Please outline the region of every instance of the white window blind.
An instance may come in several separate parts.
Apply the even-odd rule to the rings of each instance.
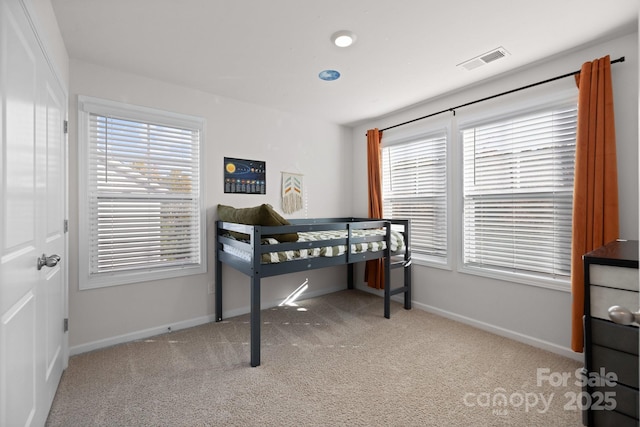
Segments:
[[[201,273],[203,264],[203,226],[201,202],[200,156],[201,130],[197,127],[176,126],[164,117],[159,117],[154,121],[131,118],[124,112],[118,114],[87,111],[87,137],[86,216],[88,247],[88,277],[106,276],[115,284],[150,279],[144,273],[179,272],[172,275],[191,274],[188,269],[195,268]],[[119,275],[125,279],[114,280]]]
[[[412,250],[414,255],[442,260],[447,257],[447,222],[446,131],[437,134],[383,147],[382,158],[383,213],[386,218],[411,219]]]
[[[460,129],[464,154],[463,203],[464,265],[476,267],[503,270],[537,276],[560,278],[570,276],[570,262],[572,207],[577,111],[575,104],[546,108],[542,111]]]

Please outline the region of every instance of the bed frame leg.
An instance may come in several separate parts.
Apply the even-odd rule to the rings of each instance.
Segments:
[[[385,286],[384,305],[384,316],[386,319],[390,319],[390,297],[387,291],[386,287]]]
[[[216,262],[215,285],[215,316],[216,322],[222,321],[222,263],[218,261]]]
[[[346,265],[348,270],[347,273],[347,288],[350,289],[354,289],[354,265],[355,264],[351,263]]]
[[[250,326],[250,341],[251,363],[252,368],[260,365],[260,355],[261,333],[260,308],[260,279],[254,275],[251,279],[251,303]]]
[[[390,308],[391,286],[391,276],[390,272],[391,268],[389,255],[388,253],[383,264],[384,272],[384,317],[388,319],[390,318]]]
[[[409,265],[405,265],[404,269],[404,286],[406,286],[406,289],[404,293],[404,308],[408,310],[412,308],[411,297],[412,280],[411,273],[411,265],[409,262]]]

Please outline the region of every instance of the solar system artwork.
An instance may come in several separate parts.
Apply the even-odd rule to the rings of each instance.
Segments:
[[[224,193],[255,194],[266,194],[266,163],[262,161],[258,161],[242,159],[230,158],[224,157]]]

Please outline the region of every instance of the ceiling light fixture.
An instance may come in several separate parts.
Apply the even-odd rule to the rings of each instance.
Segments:
[[[339,47],[347,47],[351,45],[356,41],[357,37],[353,32],[346,30],[342,30],[336,32],[332,34],[331,39],[334,44]]]

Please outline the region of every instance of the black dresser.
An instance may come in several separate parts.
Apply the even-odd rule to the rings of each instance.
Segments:
[[[583,416],[583,424],[594,427],[612,426],[619,427],[639,427],[639,329],[632,312],[637,312],[639,307],[638,241],[615,241],[584,255],[585,301],[584,329],[585,335],[585,369],[582,374],[585,378],[584,395],[581,403],[585,409]],[[619,306],[614,311],[619,314],[610,315],[609,309],[614,306]],[[626,316],[619,316],[620,311]]]

